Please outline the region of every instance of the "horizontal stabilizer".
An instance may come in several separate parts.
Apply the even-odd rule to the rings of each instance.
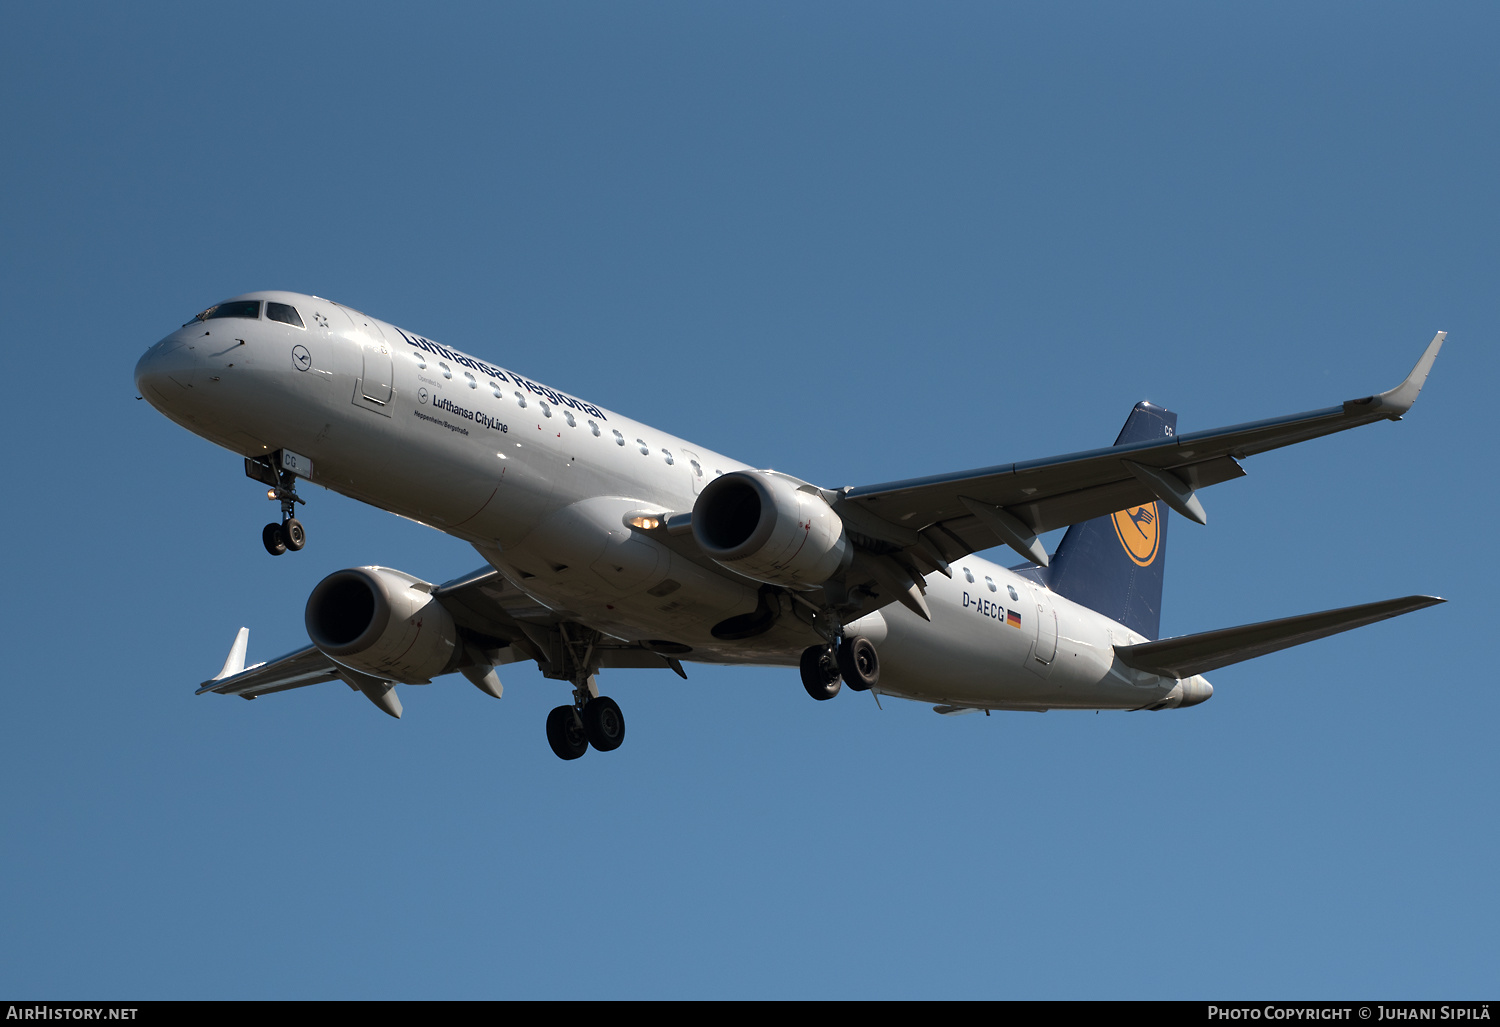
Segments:
[[[1429,596],[1409,596],[1389,600],[1126,646],[1115,646],[1115,652],[1121,663],[1132,668],[1170,677],[1185,678],[1441,603],[1446,600]]]

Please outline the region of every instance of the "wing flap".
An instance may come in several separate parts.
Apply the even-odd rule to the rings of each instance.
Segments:
[[[1115,647],[1115,652],[1121,663],[1138,670],[1176,678],[1188,677],[1445,602],[1442,598],[1417,595],[1239,626],[1133,645]]]

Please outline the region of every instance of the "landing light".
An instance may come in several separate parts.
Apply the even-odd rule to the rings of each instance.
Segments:
[[[644,530],[653,530],[659,528],[661,524],[661,520],[655,517],[639,515],[629,519],[628,524],[633,527]]]
[[[277,498],[276,491],[275,489],[269,489],[267,492],[267,499],[273,500]]]

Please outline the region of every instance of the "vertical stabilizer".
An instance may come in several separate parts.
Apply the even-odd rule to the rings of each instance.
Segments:
[[[1164,503],[1157,501],[1074,525],[1065,534],[1044,576],[1047,583],[1054,592],[1118,621],[1149,639],[1158,639],[1163,585],[1168,509]],[[1144,401],[1135,405],[1114,445],[1151,441],[1175,435],[1177,414]]]

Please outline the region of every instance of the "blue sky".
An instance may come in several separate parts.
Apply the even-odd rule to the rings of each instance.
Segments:
[[[76,998],[1492,997],[1497,952],[1494,410],[1500,11],[1482,4],[830,4],[8,5],[0,20],[0,289],[11,321],[4,675],[0,698],[0,994]],[[404,692],[400,723],[336,684],[248,702],[192,694],[248,624],[253,660],[305,645],[301,609],[314,583],[337,568],[379,562],[439,581],[481,564],[463,543],[327,492],[310,495],[307,551],[271,560],[258,539],[274,508],[231,456],[136,402],[130,371],[142,350],[207,304],[259,287],[320,293],[741,459],[839,487],[1086,449],[1109,442],[1136,399],[1170,405],[1184,432],[1328,405],[1397,384],[1436,329],[1451,337],[1410,416],[1248,461],[1249,476],[1206,493],[1209,526],[1173,526],[1162,631],[1171,635],[1423,591],[1449,604],[1215,673],[1213,701],[1189,711],[939,718],[924,706],[852,695],[814,705],[789,670],[689,667],[689,676],[612,671],[604,682],[630,722],[625,747],[565,765],[547,750],[541,723],[566,689],[514,667],[498,703],[456,677]]]

